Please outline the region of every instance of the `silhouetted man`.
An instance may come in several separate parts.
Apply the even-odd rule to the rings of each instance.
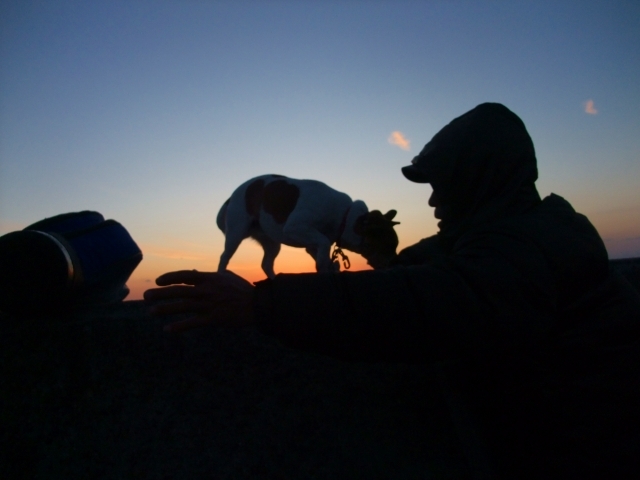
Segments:
[[[609,269],[607,252],[595,228],[565,200],[553,194],[541,200],[535,186],[537,170],[534,146],[521,119],[503,105],[486,103],[453,120],[436,135],[402,172],[411,181],[431,184],[433,192],[429,202],[439,220],[439,233],[399,252],[392,269],[347,273],[281,275],[253,286],[236,275],[188,271],[168,273],[156,281],[167,288],[147,290],[146,300],[177,299],[174,303],[154,307],[156,314],[193,313],[195,317],[166,327],[173,332],[208,323],[223,326],[256,326],[263,333],[279,338],[284,345],[350,360],[425,363],[442,362],[449,388],[462,398],[489,453],[493,474],[499,478],[583,478],[606,474],[606,478],[624,478],[640,469],[640,430],[633,414],[640,403],[640,295],[623,279]]]

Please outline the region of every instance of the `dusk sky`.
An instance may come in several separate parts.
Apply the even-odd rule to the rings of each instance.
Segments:
[[[161,272],[183,269],[216,270],[225,239],[214,222],[219,208],[237,186],[251,177],[267,173],[320,180],[378,210],[396,209],[401,248],[437,232],[437,223],[427,202],[431,187],[408,182],[400,172],[442,126],[482,102],[502,102],[523,119],[535,143],[540,175],[537,187],[543,197],[556,192],[590,218],[604,239],[611,258],[640,256],[640,3],[636,1],[460,1],[284,1],[130,0],[124,1],[6,0],[0,1],[0,236],[56,214],[92,209],[123,224],[143,251],[144,259],[128,283],[136,300]],[[246,240],[231,261],[230,269],[252,281],[262,279],[260,246]],[[285,247],[276,261],[276,272],[313,271],[314,264],[304,251]],[[352,270],[365,267],[354,253]]]

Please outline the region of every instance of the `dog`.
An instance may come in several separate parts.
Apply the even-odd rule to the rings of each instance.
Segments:
[[[335,261],[337,254],[341,254],[348,269],[348,258],[342,253],[341,248],[361,254],[374,269],[386,267],[396,254],[398,238],[394,228],[399,222],[392,221],[397,212],[392,209],[384,215],[376,210],[369,212],[365,202],[358,200],[354,201],[346,194],[335,190],[320,181],[288,178],[281,175],[270,174],[252,178],[239,186],[222,206],[217,216],[217,225],[225,236],[225,246],[219,262],[218,272],[226,271],[229,261],[243,240],[250,237],[256,240],[264,250],[261,266],[268,278],[275,278],[274,263],[282,244],[303,248],[314,258],[317,272],[329,272],[339,270],[339,263]],[[331,245],[336,243],[334,254],[330,255]]]

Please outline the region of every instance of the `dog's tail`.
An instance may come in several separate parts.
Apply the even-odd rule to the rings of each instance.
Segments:
[[[231,199],[227,199],[222,206],[219,211],[217,217],[216,222],[220,230],[224,233],[226,233],[226,217],[228,205]]]

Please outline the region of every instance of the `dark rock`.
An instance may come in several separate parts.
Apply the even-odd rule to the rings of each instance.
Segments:
[[[111,308],[55,317],[16,318],[0,313],[0,478],[61,479],[269,478],[273,479],[322,478],[468,478],[469,470],[459,448],[435,370],[430,367],[340,362],[329,358],[288,350],[251,329],[236,331],[206,328],[176,336],[162,332],[162,325],[176,319],[152,319],[141,301],[124,302]],[[640,259],[612,261],[612,265],[640,287]]]
[[[458,455],[443,401],[434,385],[434,373],[429,369],[403,365],[345,364],[332,359],[284,349],[278,343],[251,330],[234,331],[206,328],[174,336],[161,331],[166,320],[151,319],[142,302],[125,302],[107,310],[87,312],[69,317],[16,319],[3,314],[0,344],[2,365],[0,478],[92,479],[107,478],[147,479],[176,478],[425,478],[446,473],[458,477],[464,463]]]

